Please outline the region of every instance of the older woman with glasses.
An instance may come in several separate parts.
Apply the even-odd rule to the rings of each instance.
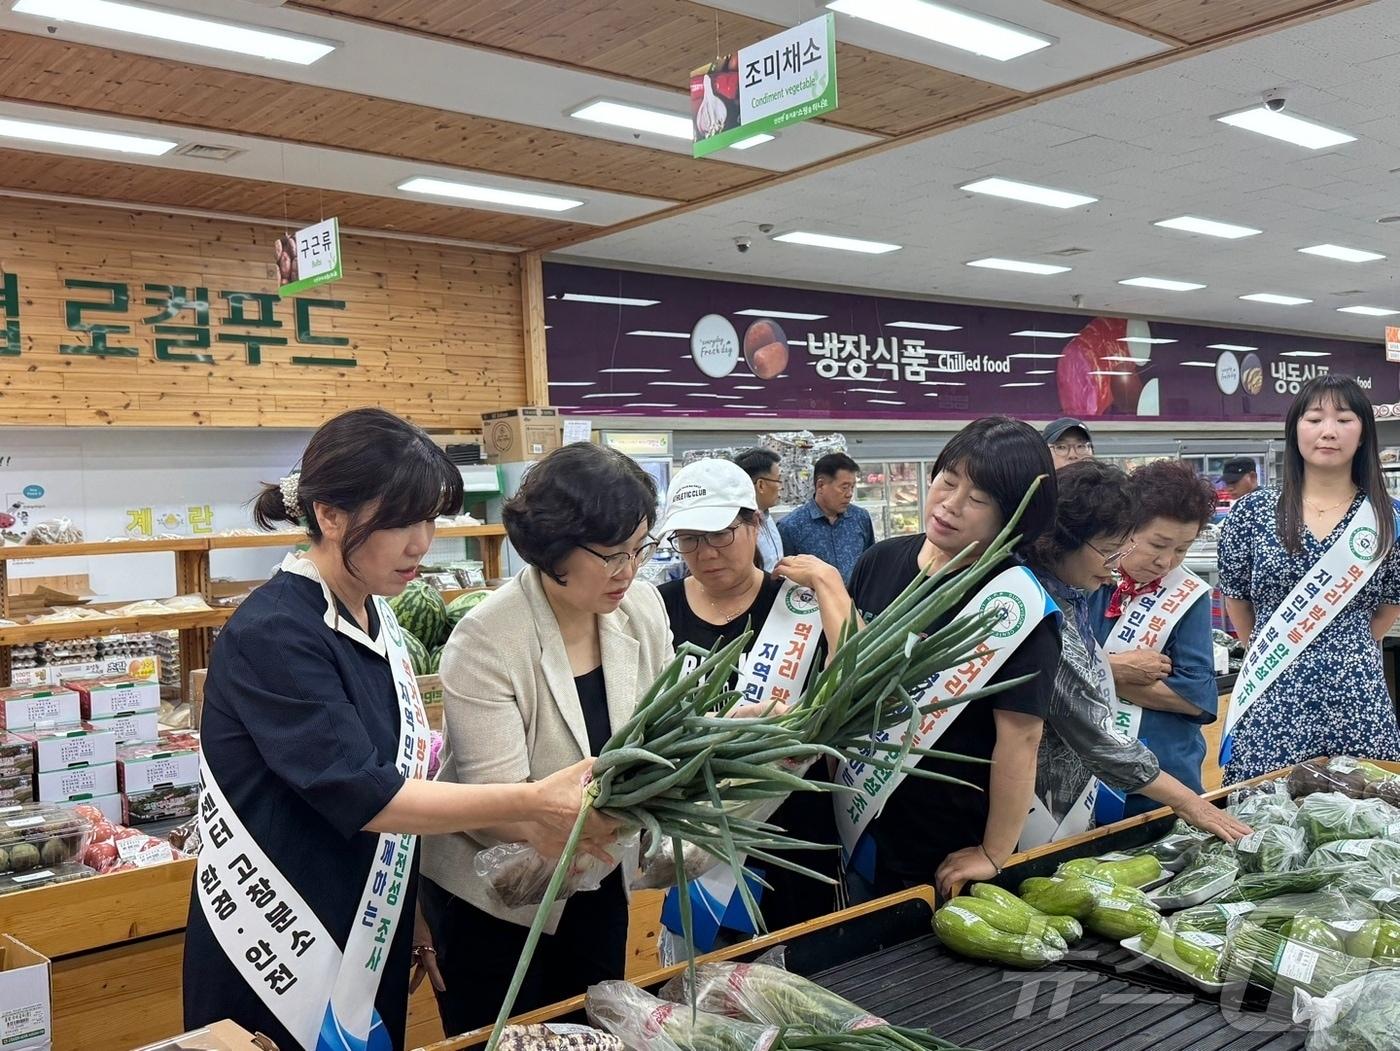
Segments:
[[[579,442],[556,451],[535,465],[504,509],[506,533],[528,567],[464,617],[449,639],[442,660],[446,741],[439,780],[465,784],[510,783],[541,779],[599,751],[673,657],[667,614],[655,588],[634,578],[658,547],[650,535],[657,511],[657,491],[650,476],[622,453]],[[473,869],[477,853],[495,843],[529,840],[545,853],[559,854],[564,844],[515,824],[482,831],[431,838],[425,842],[420,895],[446,989],[437,996],[446,1032],[463,1033],[491,1021],[507,991],[513,965],[523,946],[536,907],[508,908]],[[553,912],[516,1004],[521,1013],[567,998],[596,982],[623,977],[629,912],[621,872],[613,871],[596,891],[577,894]]]
[[[1233,842],[1250,830],[1164,771],[1152,751],[1132,734],[1121,719],[1112,668],[1095,635],[1089,597],[1113,582],[1122,563],[1134,550],[1132,537],[1141,515],[1127,476],[1120,469],[1097,461],[1081,461],[1059,469],[1055,526],[1032,546],[1029,559],[1041,582],[1065,614],[1062,648],[1037,766],[1036,801],[1022,837],[1023,849],[1072,836],[1122,817],[1122,800],[1127,793],[1139,793],[1174,809],[1185,821]]]
[[[746,631],[754,633],[733,682],[761,711],[765,703],[796,701],[812,669],[820,666],[827,648],[835,645],[851,607],[839,570],[811,555],[788,556],[777,563],[774,577],[763,571],[758,556],[758,514],[755,488],[745,469],[728,460],[706,459],[687,465],[671,482],[666,516],[659,531],[683,557],[691,575],[659,588],[675,644],[689,643],[705,649],[728,644]],[[769,930],[780,929],[832,911],[832,887],[779,868],[763,871],[771,889],[761,891],[760,906]],[[732,883],[727,869],[691,887],[699,946],[708,951],[722,938],[725,926],[740,935],[751,934],[741,904],[731,908]],[[837,843],[830,797],[801,791],[790,797],[770,820],[799,838],[810,842]],[[834,850],[793,852],[791,860],[837,879],[838,857]],[[672,933],[680,933],[678,898],[673,890],[662,918]],[[827,781],[827,770],[817,766],[811,776]]]

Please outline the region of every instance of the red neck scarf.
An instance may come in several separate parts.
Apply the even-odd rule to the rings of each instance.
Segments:
[[[1106,613],[1106,617],[1117,620],[1123,614],[1125,605],[1140,596],[1154,591],[1159,587],[1164,578],[1160,577],[1145,584],[1138,584],[1124,571],[1120,569],[1120,580],[1110,600]]]

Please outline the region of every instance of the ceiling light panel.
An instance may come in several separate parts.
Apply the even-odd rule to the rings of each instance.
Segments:
[[[1010,334],[1014,337],[1042,338],[1051,339],[1065,339],[1074,338],[1079,333],[1029,329],[1027,330],[1020,330]]]
[[[1356,249],[1330,244],[1322,244],[1298,249],[1298,252],[1346,262],[1357,263],[1377,261],[1385,259],[1385,255],[1369,251]]]
[[[656,305],[661,301],[647,299],[631,298],[575,293],[565,293],[560,298],[565,301],[595,304],[635,307],[648,307]]]
[[[1188,215],[1155,222],[1154,225],[1163,228],[1229,239],[1236,239],[1260,234],[1262,230]]]
[[[732,143],[728,148],[743,151],[762,145],[768,142],[774,141],[776,136],[764,133],[761,133]]]
[[[832,0],[826,5],[829,9],[998,61],[1008,61],[1055,44],[1054,39],[1003,21],[973,14],[947,5],[919,0]]]
[[[1325,149],[1357,140],[1355,136],[1279,110],[1272,110],[1264,106],[1257,106],[1243,111],[1215,118],[1222,123],[1294,144],[1312,150]]]
[[[966,262],[967,266],[1046,276],[1071,271],[1070,267],[993,257]]]
[[[332,42],[206,18],[143,4],[119,2],[115,0],[17,0],[13,7],[15,13],[33,15],[61,22],[68,22],[114,31],[300,65],[310,65],[337,48]]]
[[[172,150],[179,144],[172,140],[79,128],[46,123],[0,118],[0,137],[83,148],[160,157]]]
[[[416,177],[399,184],[397,188],[402,192],[444,197],[466,201],[486,206],[499,205],[516,208],[552,212],[560,212],[583,206],[583,201],[550,195],[522,192],[426,177]]]
[[[988,195],[1061,209],[1085,206],[1096,202],[1098,198],[1082,194],[1035,185],[997,177],[992,177],[965,184],[959,188],[968,192]]]
[[[693,139],[693,124],[690,118],[668,112],[611,100],[601,99],[587,104],[571,112],[570,116],[576,119],[660,135],[671,138],[689,140]]]
[[[1360,305],[1338,308],[1338,312],[1375,317],[1382,317],[1400,314],[1400,310]]]
[[[1223,351],[1242,352],[1256,351],[1258,348],[1254,346],[1229,344],[1222,343],[1218,344],[1207,345],[1207,349],[1211,349]]]
[[[803,231],[794,231],[771,238],[775,241],[814,247],[868,254],[885,254],[899,250],[902,246],[896,244],[850,238]]]
[[[1154,277],[1136,277],[1118,281],[1120,285],[1178,292],[1198,290],[1207,287],[1205,284]]]
[[[1314,302],[1310,299],[1279,294],[1262,292],[1243,295],[1238,299],[1249,301],[1284,306],[1292,306],[1303,305]]]

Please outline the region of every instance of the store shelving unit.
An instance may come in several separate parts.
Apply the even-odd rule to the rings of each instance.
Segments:
[[[62,545],[29,545],[0,548],[0,619],[10,618],[9,565],[12,561],[143,554],[169,554],[175,558],[177,595],[198,594],[212,604],[210,562],[212,551],[260,548],[290,548],[307,542],[306,532],[291,531],[256,535],[158,540],[130,540]],[[207,667],[213,629],[220,627],[232,616],[233,609],[216,608],[194,612],[91,619],[0,628],[0,686],[9,685],[11,673],[10,649],[15,646],[109,635],[177,630],[182,672]],[[440,527],[436,539],[474,539],[479,540],[487,579],[500,576],[504,526],[498,525]]]

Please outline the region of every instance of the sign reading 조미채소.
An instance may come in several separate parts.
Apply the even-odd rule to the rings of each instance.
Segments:
[[[275,251],[280,283],[279,294],[286,296],[323,284],[341,279],[343,270],[337,217],[333,217],[299,230],[293,235],[285,235],[276,242]]]
[[[813,117],[827,116],[837,108],[837,89],[834,15],[826,14],[720,58],[693,73],[690,83],[695,157],[701,157],[746,140]]]

